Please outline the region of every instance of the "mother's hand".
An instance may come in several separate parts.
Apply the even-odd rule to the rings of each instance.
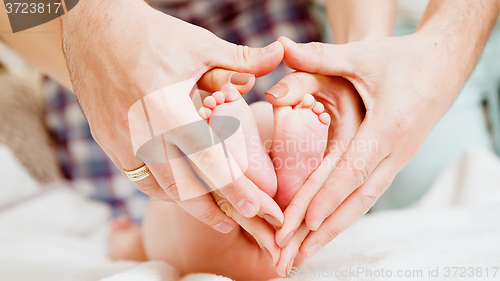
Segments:
[[[409,36],[359,42],[342,45],[333,45],[317,43],[297,44],[285,38],[280,39],[285,48],[284,62],[293,69],[330,76],[343,76],[352,83],[362,99],[366,114],[359,128],[338,161],[326,163],[324,168],[318,168],[295,196],[285,212],[285,221],[276,238],[278,244],[282,247],[286,245],[285,237],[297,230],[304,219],[307,226],[311,231],[300,247],[300,253],[307,258],[312,257],[316,252],[368,211],[391,183],[397,172],[413,157],[428,134],[454,100],[465,80],[463,75],[449,73],[448,65],[450,56],[442,53],[435,46],[435,38],[417,33]],[[288,79],[278,83],[286,85],[270,89],[268,92],[282,98],[267,97],[273,105],[290,105],[293,99],[288,98],[287,94],[295,95],[295,89],[304,89],[308,84],[298,79]],[[332,123],[334,132],[338,128]]]
[[[133,170],[145,164],[136,158],[132,144],[129,123],[129,108],[149,94],[170,85],[187,80],[198,81],[198,88],[210,91],[219,90],[222,85],[231,82],[244,92],[253,86],[254,76],[266,75],[282,61],[283,47],[278,41],[263,49],[253,49],[228,43],[208,31],[154,10],[141,0],[106,1],[89,0],[80,2],[73,10],[62,18],[63,44],[74,89],[90,126],[94,138],[119,169]],[[179,200],[179,189],[206,190],[183,161],[178,161],[185,173],[174,179],[172,168],[165,158],[165,163],[147,163],[153,175],[135,182],[137,188],[147,194],[160,199],[173,198],[187,211],[204,223],[222,232],[229,232],[234,226],[234,222],[219,209],[208,193],[192,200]],[[280,209],[275,203],[266,210],[261,205],[258,189],[250,180],[243,176],[233,184],[221,190],[225,196],[244,217],[251,217],[266,212],[281,222],[283,217]],[[171,96],[155,117],[169,123],[171,129],[202,120],[190,99],[189,91]],[[226,158],[214,149],[208,148],[191,159],[204,174],[216,179],[220,170],[227,166]],[[176,141],[196,140],[198,131],[186,132],[184,139]],[[246,75],[236,74],[232,71],[251,73]],[[165,157],[166,152],[162,149],[159,155]],[[141,127],[149,133],[150,126]],[[164,134],[155,130],[155,136]]]

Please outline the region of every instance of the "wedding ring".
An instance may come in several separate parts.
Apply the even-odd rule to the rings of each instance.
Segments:
[[[138,181],[144,179],[150,175],[151,175],[151,172],[145,163],[144,165],[136,169],[132,170],[125,170],[124,168],[124,171],[128,179],[133,182]]]

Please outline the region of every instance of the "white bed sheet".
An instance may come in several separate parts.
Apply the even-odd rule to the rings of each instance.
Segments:
[[[368,214],[300,267],[292,270],[293,280],[428,280],[430,271],[439,275],[431,280],[478,280],[477,272],[473,277],[445,277],[447,267],[460,267],[482,269],[483,275],[479,280],[500,280],[500,269],[495,278],[491,276],[495,267],[500,267],[500,160],[491,153],[472,148],[443,171],[425,198],[409,209]],[[86,199],[73,191],[63,186],[53,188],[35,197],[0,211],[0,280],[103,280],[110,281],[133,280],[179,280],[180,278],[173,268],[162,262],[137,263],[131,262],[111,262],[106,255],[105,239],[110,215],[110,209],[103,204]],[[192,274],[181,279],[185,281],[212,280],[230,280],[223,277],[207,274]],[[0,196],[9,196],[9,186],[2,186]],[[395,278],[400,274],[416,274],[411,277]],[[486,267],[489,269],[489,278],[484,276]],[[389,270],[393,278],[387,277]]]

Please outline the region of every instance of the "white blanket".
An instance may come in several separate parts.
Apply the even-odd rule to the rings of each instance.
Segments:
[[[500,270],[492,277],[496,267],[500,267],[500,160],[490,153],[474,149],[467,152],[441,174],[426,197],[412,208],[369,214],[361,219],[299,268],[291,271],[292,280],[388,280],[388,273],[396,280],[478,280],[500,280]],[[22,184],[11,183],[0,188],[0,197],[4,203],[8,197],[19,197],[20,192],[36,194],[31,198],[6,208],[0,208],[0,280],[103,280],[110,281],[133,280],[178,280],[189,281],[230,279],[209,274],[194,274],[180,278],[172,267],[162,262],[135,263],[131,262],[112,262],[107,258],[105,240],[110,214],[109,208],[103,204],[86,199],[63,185],[38,194],[29,181],[29,189],[22,191]],[[0,172],[6,164],[16,166],[15,160],[0,148]],[[461,274],[474,277],[459,278]],[[16,176],[15,172],[10,171],[9,176]],[[411,277],[394,278],[398,275]],[[480,270],[483,278],[478,278]]]

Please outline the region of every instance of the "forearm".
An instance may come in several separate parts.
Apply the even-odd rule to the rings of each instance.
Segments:
[[[393,31],[397,6],[397,0],[327,0],[325,3],[329,20],[334,36],[334,40],[336,44],[342,44],[357,41],[382,38],[382,37],[391,36]]]
[[[479,1],[461,0],[431,0],[424,16],[418,26],[416,32],[430,38],[438,52],[442,54],[443,60],[449,62],[450,69],[456,70],[455,74],[460,75],[464,83],[473,70],[494,26],[500,10],[500,1],[496,0],[483,0]]]
[[[70,81],[65,59],[61,46],[60,19],[56,19],[28,30],[15,33],[12,34],[7,14],[5,9],[0,9],[0,36],[7,44],[22,56],[29,62],[37,67],[43,72],[69,89],[73,89]]]

